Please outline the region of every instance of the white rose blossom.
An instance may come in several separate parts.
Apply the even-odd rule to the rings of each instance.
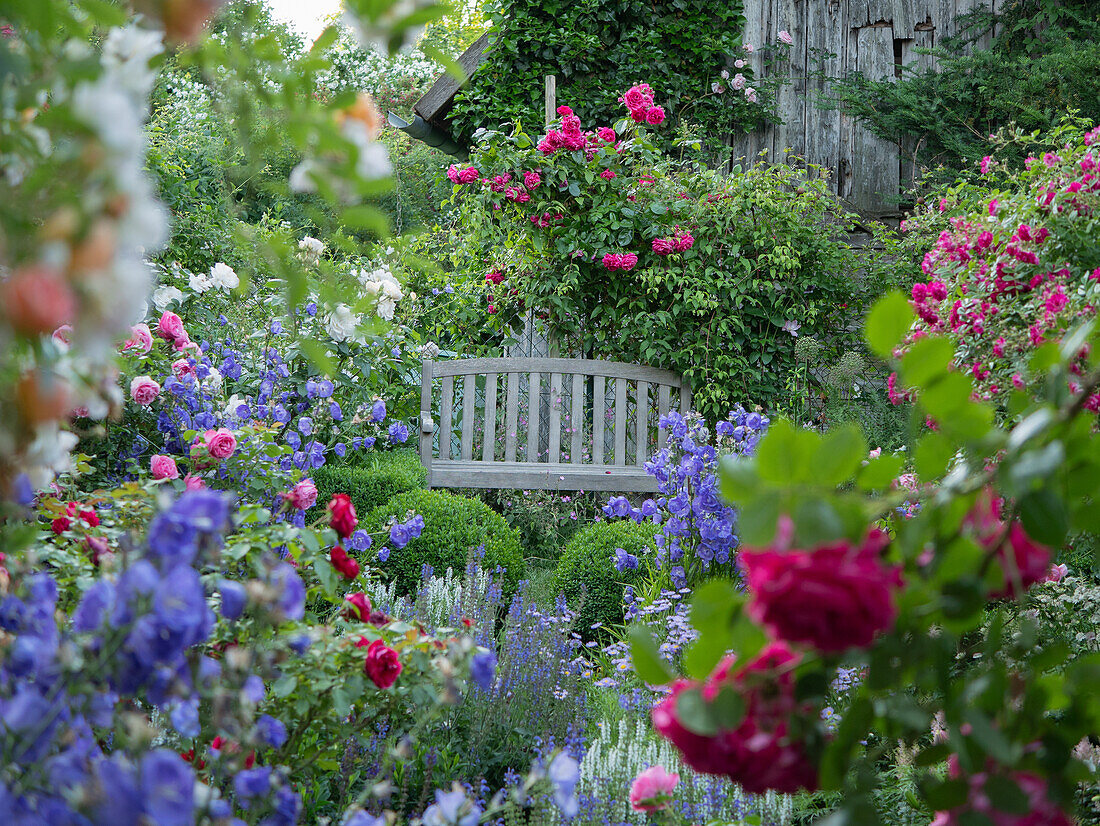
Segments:
[[[155,307],[158,311],[163,312],[171,303],[182,301],[184,295],[178,288],[168,285],[159,287],[155,290],[152,296],[152,300]]]
[[[336,341],[350,341],[356,339],[360,317],[352,312],[351,308],[344,304],[338,304],[327,313],[324,320],[326,330],[331,338]]]
[[[223,263],[219,262],[212,267],[209,276],[209,278],[213,285],[227,291],[235,289],[239,286],[240,281],[238,276],[232,268]]]

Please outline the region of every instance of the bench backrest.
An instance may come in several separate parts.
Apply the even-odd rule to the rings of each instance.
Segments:
[[[690,410],[690,389],[678,374],[662,369],[610,361],[551,358],[479,358],[437,362],[426,360],[423,364],[421,420],[434,422],[434,428],[421,428],[420,453],[430,472],[435,453],[439,462],[472,462],[544,465],[568,464],[574,473],[584,467],[642,466],[662,438],[657,426],[660,417],[671,409]]]

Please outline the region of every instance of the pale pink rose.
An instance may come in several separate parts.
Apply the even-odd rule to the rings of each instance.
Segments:
[[[144,323],[140,323],[131,327],[131,335],[126,341],[123,346],[123,350],[137,349],[144,354],[150,352],[152,345],[152,334],[148,325]]]
[[[754,52],[754,48],[753,44],[743,44],[743,48],[748,54],[752,54]]]
[[[71,342],[71,338],[73,330],[72,326],[68,324],[64,324],[57,328],[52,335],[53,339],[64,345],[69,345]]]
[[[217,428],[219,429],[208,430],[202,435],[209,457],[216,459],[225,459],[233,455],[237,445],[236,439],[232,431],[226,428]]]
[[[793,44],[793,39],[789,32],[785,30],[780,30],[778,33],[778,38],[783,44],[789,45]]]
[[[631,786],[629,797],[632,807],[637,811],[655,811],[666,808],[671,801],[671,793],[680,780],[678,773],[669,773],[663,766],[657,765],[649,768],[637,775]]]
[[[173,373],[178,380],[183,381],[188,377],[195,377],[195,367],[188,358],[182,358],[172,363],[172,369]]]
[[[751,103],[756,103],[758,99],[757,92],[752,88],[750,87],[745,89],[745,96],[747,101]]]
[[[131,398],[140,405],[146,406],[152,403],[159,395],[161,388],[159,384],[148,376],[138,376],[131,381],[130,390]]]
[[[291,507],[301,510],[307,510],[315,505],[318,495],[318,491],[312,480],[308,479],[304,479],[299,482],[287,493],[283,494],[285,499]]]
[[[875,448],[869,452],[868,456],[872,459],[877,458],[881,456],[882,450],[881,448]]]
[[[731,82],[731,88],[738,90],[743,89],[746,84],[746,79],[742,73],[736,73]]]
[[[181,318],[177,314],[165,310],[158,324],[158,332],[161,337],[170,342],[174,343],[180,339],[187,340],[187,335]]]
[[[157,454],[151,457],[151,471],[154,479],[160,480],[165,479],[174,479],[179,478],[179,472],[174,459],[170,456]]]
[[[188,473],[184,478],[185,489],[189,491],[193,490],[197,490],[205,488],[205,483],[201,477],[195,476]]]
[[[1052,565],[1046,579],[1046,581],[1058,583],[1070,572],[1068,566],[1064,564],[1059,564],[1057,565]]]

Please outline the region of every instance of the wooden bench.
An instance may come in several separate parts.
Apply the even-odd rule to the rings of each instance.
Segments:
[[[551,358],[476,358],[441,362],[423,361],[419,448],[430,487],[656,492],[656,481],[645,471],[644,462],[665,439],[657,424],[676,401],[681,412],[690,410],[691,388],[675,373],[662,369],[609,361]]]

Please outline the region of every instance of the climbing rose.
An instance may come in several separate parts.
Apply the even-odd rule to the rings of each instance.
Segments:
[[[353,503],[348,495],[340,493],[333,496],[327,506],[330,516],[330,525],[341,538],[347,538],[353,533],[358,524],[356,511]]]
[[[396,651],[389,647],[379,638],[369,644],[363,670],[379,689],[385,689],[393,685],[403,668]]]
[[[148,376],[140,376],[132,379],[130,387],[130,394],[132,399],[140,405],[146,406],[152,403],[158,396],[161,390],[160,384],[153,380]]]
[[[789,45],[793,44],[793,38],[787,30],[782,30],[778,32],[778,39],[783,43]]]
[[[348,555],[345,550],[341,545],[335,545],[330,552],[330,562],[337,571],[348,580],[353,580],[358,576],[360,569],[359,563]]]
[[[681,680],[675,684],[671,694],[652,710],[654,728],[681,752],[685,763],[698,771],[727,776],[750,793],[759,794],[768,790],[789,793],[802,789],[815,790],[818,784],[816,768],[811,764],[800,743],[789,739],[789,719],[811,713],[811,708],[795,701],[792,668],[799,659],[782,641],[769,644],[741,673],[733,674],[734,657],[726,658],[702,687],[703,701],[712,702],[722,688],[731,687],[742,699],[745,714],[735,729],[721,729],[712,736],[697,735],[682,725],[677,716],[679,694],[700,686]]]
[[[179,472],[173,457],[158,454],[151,457],[151,470],[153,478],[158,480],[165,479],[175,479],[179,477]]]
[[[603,256],[602,261],[603,266],[609,271],[613,271],[620,268],[622,261],[622,255],[612,253],[608,253]]]
[[[541,177],[539,173],[535,172],[525,172],[523,176],[524,185],[529,190],[537,189],[541,184]]]
[[[671,800],[671,793],[680,780],[678,773],[669,773],[663,766],[655,765],[639,773],[632,783],[629,796],[632,807],[637,811],[649,812],[667,808]]]
[[[665,121],[665,113],[662,107],[658,106],[654,106],[646,112],[646,122],[651,125],[659,125]]]
[[[891,628],[897,615],[895,592],[901,585],[900,568],[882,563],[882,552],[889,543],[889,536],[879,529],[871,529],[858,546],[844,540],[806,550],[785,548],[790,533],[788,529],[779,532],[789,535],[774,547],[763,550],[746,549],[741,558],[750,598],[747,608],[748,616],[768,629],[774,637],[792,643],[805,643],[823,652],[840,652],[852,647],[868,647],[877,633]]]
[[[653,238],[651,246],[653,252],[659,255],[667,255],[676,250],[676,243],[674,239],[668,238]]]
[[[372,612],[372,605],[369,598],[363,593],[347,594],[344,599],[344,614],[349,618],[354,618],[364,622],[368,620]]]
[[[597,130],[597,134],[600,139],[607,143],[614,143],[617,138],[615,131],[609,127],[599,127]]]
[[[221,460],[232,456],[237,445],[235,435],[228,428],[219,428],[205,431],[202,438],[207,450],[208,455],[212,458]]]
[[[317,487],[311,479],[303,479],[296,484],[288,493],[284,494],[285,501],[292,507],[299,510],[307,510],[315,505],[318,495]]]
[[[683,232],[675,238],[676,251],[685,251],[689,249],[693,246],[695,239],[689,232]]]
[[[194,490],[199,490],[205,488],[205,483],[201,477],[198,477],[188,473],[184,478],[185,489],[189,491]]]
[[[631,270],[638,264],[638,256],[633,253],[623,253],[620,258],[620,268],[625,271]]]

